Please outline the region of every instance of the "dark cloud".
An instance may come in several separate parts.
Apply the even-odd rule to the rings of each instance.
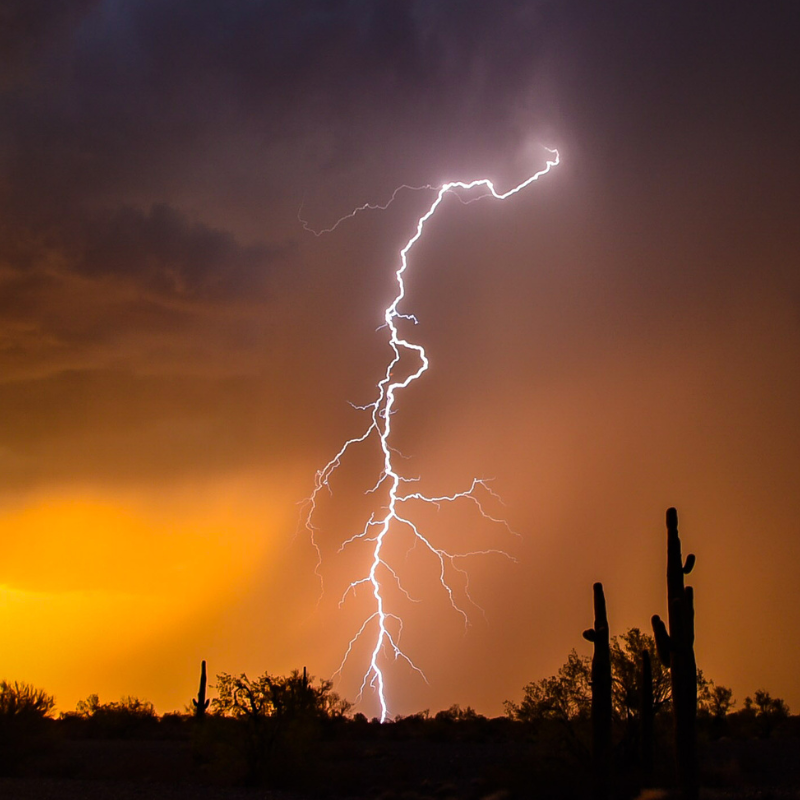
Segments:
[[[617,2],[600,5],[583,2],[494,3],[490,12],[479,2],[304,3],[250,2],[222,8],[217,3],[141,0],[131,3],[85,4],[82,23],[69,38],[40,43],[40,82],[6,109],[14,143],[26,171],[39,167],[57,176],[61,168],[81,185],[107,186],[123,177],[135,181],[138,170],[162,170],[184,148],[204,147],[206,136],[221,135],[226,143],[237,126],[256,132],[272,145],[331,138],[341,156],[357,159],[364,144],[376,147],[388,132],[392,147],[405,136],[434,136],[441,141],[479,143],[489,135],[497,146],[520,135],[513,122],[520,117],[555,126],[568,122],[593,125],[593,136],[629,129],[640,135],[648,124],[655,144],[681,134],[678,119],[733,121],[755,101],[771,113],[791,82],[791,31],[799,13],[789,3],[774,3],[770,14],[757,15],[725,3],[652,5]],[[541,102],[541,92],[558,93],[558,102]]]
[[[27,72],[36,56],[44,48],[64,38],[90,9],[99,4],[99,0],[68,0],[54,4],[45,0],[5,0],[0,9],[0,61],[3,76],[0,80],[0,88],[11,88],[18,81],[24,81],[28,76]]]
[[[275,300],[274,277],[277,268],[285,268],[289,245],[242,244],[231,233],[190,219],[169,205],[158,204],[145,211],[127,206],[84,213],[65,211],[62,219],[40,227],[6,225],[0,233],[0,360],[4,382],[76,368],[100,368],[123,361],[135,372],[171,367],[193,372],[219,360],[208,356],[226,347],[240,354],[227,360],[229,367],[240,368],[249,358],[241,356],[268,323],[258,319]],[[209,337],[202,346],[202,331]]]
[[[60,257],[61,267],[93,279],[115,274],[158,296],[225,301],[262,290],[288,273],[285,242],[301,234],[293,213],[310,185],[309,213],[324,221],[402,181],[427,182],[480,169],[505,174],[525,140],[564,145],[563,175],[597,211],[595,226],[616,243],[655,218],[665,240],[676,230],[712,249],[742,252],[788,236],[791,222],[784,210],[797,199],[796,183],[763,179],[791,159],[799,131],[787,111],[795,58],[791,37],[798,12],[793,3],[774,3],[768,15],[720,2],[658,4],[565,2],[452,2],[236,3],[139,0],[129,3],[69,3],[49,21],[44,3],[12,3],[7,14],[25,44],[30,76],[0,96],[2,172],[0,209],[8,234],[1,246],[3,262],[28,269]],[[719,271],[678,258],[671,275],[692,273],[700,284],[715,284]],[[654,285],[646,288],[637,262],[635,280],[654,295],[671,279],[663,269],[652,270]],[[631,259],[619,258],[617,269],[630,272]]]
[[[0,263],[7,269],[17,272],[31,271],[49,262],[56,271],[66,271],[92,278],[114,275],[157,295],[174,295],[189,299],[214,299],[220,302],[257,293],[267,284],[271,268],[276,259],[287,252],[288,245],[242,244],[230,233],[197,221],[191,221],[182,213],[166,204],[155,204],[147,211],[127,206],[84,214],[66,213],[58,225],[52,225],[39,231],[6,225],[0,233]]]
[[[87,221],[73,252],[75,271],[94,278],[110,274],[129,280],[159,295],[175,295],[189,299],[200,298],[223,303],[231,298],[251,296],[258,293],[268,283],[271,263],[280,252],[279,248],[262,245],[243,246],[228,232],[219,230],[199,222],[189,222],[184,215],[165,204],[151,206],[148,212],[127,208],[95,215]]]
[[[393,131],[384,153],[397,152],[397,138],[426,132],[455,141],[484,139],[488,119],[495,142],[504,134],[503,121],[517,112],[519,90],[536,66],[536,41],[541,38],[538,15],[514,3],[500,3],[489,17],[475,4],[445,4],[432,9],[421,3],[310,3],[300,9],[289,3],[245,3],[222,11],[216,3],[171,2],[87,5],[82,23],[68,39],[41,42],[36,83],[5,98],[7,168],[16,205],[38,206],[140,187],[153,193],[163,172],[172,174],[184,165],[187,153],[207,148],[209,136],[230,147],[237,128],[275,146],[308,144],[322,162],[341,159],[358,160],[366,140],[376,144]]]

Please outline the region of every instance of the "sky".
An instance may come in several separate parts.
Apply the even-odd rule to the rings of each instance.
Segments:
[[[550,148],[558,148],[562,163],[514,199],[463,204],[448,196],[410,255],[404,312],[419,319],[409,334],[426,348],[432,367],[401,396],[392,423],[403,471],[427,495],[453,494],[475,477],[492,479],[486,509],[515,531],[486,521],[468,501],[415,516],[438,547],[507,551],[458,561],[469,573],[469,604],[463,574],[447,573],[469,624],[449,604],[436,561],[398,535],[391,557],[410,600],[387,578],[387,602],[404,620],[402,647],[428,681],[402,661],[385,661],[391,714],[463,705],[493,716],[528,683],[555,673],[592,621],[592,582],[604,582],[613,635],[666,611],[664,510],[677,506],[685,552],[694,552],[698,665],[739,699],[763,687],[800,712],[800,582],[800,268],[796,2],[710,2],[357,0],[338,2],[138,0],[9,0],[0,15],[0,678],[43,686],[65,711],[93,692],[105,702],[136,694],[168,712],[191,702],[203,658],[211,673],[283,674],[303,666],[322,679],[335,675],[350,640],[374,609],[363,586],[340,605],[343,591],[369,569],[370,543],[341,543],[362,529],[381,494],[363,495],[380,475],[380,454],[366,445],[345,458],[314,516],[322,564],[301,522],[316,472],[365,426],[364,412],[390,356],[382,313],[393,297],[400,250],[435,196],[430,190],[404,191],[386,212],[364,211],[324,236],[312,234],[365,203],[385,203],[395,188],[488,177],[503,191],[544,166]],[[343,697],[356,699],[369,654],[362,638],[334,684]],[[356,710],[378,714],[376,695],[368,688]]]

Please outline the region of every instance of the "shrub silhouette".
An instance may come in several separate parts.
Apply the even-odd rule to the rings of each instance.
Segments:
[[[14,774],[20,771],[28,759],[49,748],[51,743],[49,737],[49,720],[55,705],[54,697],[44,691],[24,682],[9,682],[3,679],[0,683],[0,774]]]
[[[4,719],[41,719],[50,716],[55,706],[55,698],[44,691],[24,682],[8,682],[3,679],[0,683],[0,716]]]
[[[773,698],[768,691],[760,689],[755,692],[753,697],[746,696],[743,709],[740,713],[741,717],[749,724],[759,738],[769,738],[777,727],[789,717],[790,713],[787,703],[782,698]]]
[[[158,718],[152,703],[134,696],[127,696],[116,702],[101,703],[97,694],[91,694],[84,700],[77,702],[76,711],[62,714],[63,719],[84,721],[84,731],[87,736],[101,738],[132,738],[154,730],[158,723]]]
[[[783,699],[779,698],[772,698],[771,694],[764,689],[755,691],[754,698],[746,697],[744,703],[744,707],[748,710],[752,709],[757,716],[768,716],[778,718],[787,718],[789,715],[789,707]]]
[[[437,712],[434,716],[434,720],[441,722],[461,722],[479,720],[485,720],[485,716],[478,714],[470,705],[463,708],[458,704],[454,704],[447,709]]]

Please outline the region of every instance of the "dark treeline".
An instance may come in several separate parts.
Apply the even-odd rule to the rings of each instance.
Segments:
[[[71,711],[55,716],[53,697],[24,684],[0,683],[0,771],[5,775],[76,780],[130,781],[223,787],[253,785],[327,796],[481,798],[502,790],[510,797],[526,797],[534,789],[538,797],[588,797],[592,787],[591,662],[573,650],[556,675],[526,685],[517,701],[507,701],[505,717],[490,719],[459,705],[434,713],[425,711],[382,724],[350,709],[332,690],[330,684],[295,672],[288,676],[263,675],[254,679],[222,673],[214,683],[218,695],[201,714],[193,703],[183,712],[158,715],[151,703],[132,696],[105,703],[93,694]],[[800,776],[790,754],[800,751],[800,717],[790,715],[786,703],[761,690],[738,705],[728,690],[699,674],[700,698],[697,721],[702,785],[717,787],[800,786]],[[633,798],[642,787],[641,718],[636,654],[655,651],[654,639],[635,628],[611,639],[612,689],[612,795]],[[655,764],[653,785],[673,786],[672,709],[668,671],[653,658]]]
[[[425,711],[383,724],[352,712],[348,703],[338,698],[328,681],[319,681],[298,671],[288,676],[262,675],[254,679],[222,673],[215,678],[216,697],[208,703],[191,704],[183,713],[157,714],[151,703],[132,696],[104,703],[95,694],[80,702],[74,711],[53,715],[53,698],[24,684],[0,684],[0,774],[30,778],[51,777],[63,780],[128,781],[222,787],[253,786],[275,788],[318,796],[391,796],[389,792],[414,792],[413,796],[481,797],[516,780],[522,784],[529,763],[527,725],[506,718],[488,719],[467,708],[454,707],[433,715]]]
[[[434,714],[425,711],[382,724],[357,712],[334,692],[330,681],[314,679],[303,669],[286,676],[217,674],[213,686],[217,697],[209,699],[206,663],[202,661],[198,691],[181,712],[158,715],[150,702],[133,696],[109,703],[92,694],[72,711],[55,715],[55,698],[29,684],[0,681],[0,796],[15,796],[4,788],[3,780],[55,780],[52,798],[68,796],[67,783],[94,781],[94,786],[147,783],[147,796],[157,799],[160,787],[173,787],[181,796],[194,797],[201,787],[213,787],[217,798],[249,786],[293,792],[293,797],[460,798],[632,798],[651,787],[664,787],[692,800],[702,791],[708,796],[750,796],[765,792],[784,797],[800,797],[800,717],[791,715],[787,704],[761,688],[738,704],[731,690],[704,675],[694,657],[694,593],[684,582],[696,562],[693,555],[683,559],[675,509],[667,511],[667,622],[653,614],[653,636],[636,627],[612,636],[603,585],[594,584],[594,625],[582,635],[594,646],[591,658],[572,650],[556,675],[527,683],[518,699],[506,701],[504,717],[490,719],[457,705]]]

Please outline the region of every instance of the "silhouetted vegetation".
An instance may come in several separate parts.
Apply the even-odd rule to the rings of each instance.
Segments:
[[[506,713],[513,719],[527,723],[535,723],[544,719],[550,719],[571,722],[589,717],[591,706],[591,658],[579,655],[573,648],[557,675],[527,684],[524,688],[522,702],[518,704],[510,701],[505,702]],[[638,718],[640,712],[638,699],[640,695],[641,654],[646,651],[652,660],[655,653],[655,639],[637,628],[632,628],[623,634],[611,637],[610,645],[612,717],[617,727]],[[671,697],[668,672],[659,662],[655,662],[651,674],[654,709],[658,712],[670,704]]]
[[[55,706],[55,698],[44,691],[23,682],[8,682],[4,680],[0,682],[0,717],[4,720],[39,720],[50,716]]]
[[[55,699],[45,691],[23,682],[9,682],[3,679],[0,683],[0,774],[14,774],[24,768],[27,761],[48,750],[51,745],[47,723],[55,706]]]
[[[18,759],[13,764],[3,755],[4,773],[74,779],[148,781],[147,796],[157,797],[152,781],[223,787],[251,784],[304,792],[314,796],[379,797],[454,797],[475,800],[503,790],[511,797],[529,797],[533,786],[536,798],[585,798],[591,786],[591,660],[572,651],[557,675],[527,685],[520,703],[507,702],[508,716],[490,720],[469,707],[455,705],[435,713],[424,711],[381,724],[358,713],[349,716],[348,705],[335,696],[329,683],[294,673],[286,677],[264,674],[255,679],[222,673],[215,682],[220,694],[201,723],[192,712],[157,715],[150,702],[134,697],[103,703],[94,695],[79,703],[75,711],[52,718],[52,698],[40,690],[5,684],[0,727],[10,718],[22,719],[24,706],[41,727],[4,741]],[[760,786],[800,779],[785,751],[800,743],[800,718],[790,716],[785,702],[759,689],[737,711],[729,688],[701,680],[698,726],[702,784],[731,787],[747,782]],[[653,639],[636,628],[608,640],[612,672],[612,764],[611,797],[632,797],[641,785],[641,712],[642,652],[653,653]],[[668,675],[661,664],[653,663],[654,773],[658,785],[670,785],[672,708]]]
[[[298,778],[307,765],[303,762],[322,735],[323,724],[343,717],[351,706],[334,692],[330,681],[316,681],[304,672],[293,671],[290,676],[275,676],[265,673],[255,679],[223,673],[217,676],[216,687],[218,695],[211,704],[216,724],[209,729],[205,738],[198,746],[198,757],[215,770],[214,762],[225,761],[226,769],[243,772],[246,783],[270,782],[281,783]]]
[[[134,696],[123,697],[117,702],[101,703],[97,694],[92,694],[85,700],[79,701],[74,712],[68,712],[62,715],[63,720],[82,723],[74,726],[83,736],[103,738],[131,738],[147,734],[158,726],[158,718],[152,703]]]
[[[675,511],[667,513],[669,628],[654,616],[654,637],[635,627],[612,637],[602,584],[594,584],[594,624],[583,636],[594,645],[591,659],[573,649],[555,675],[527,683],[519,701],[506,701],[506,717],[491,719],[457,704],[433,714],[426,710],[382,724],[356,712],[333,691],[331,682],[308,676],[305,669],[283,677],[266,672],[254,679],[227,673],[217,674],[214,700],[207,698],[206,662],[202,662],[198,694],[184,712],[158,716],[151,702],[132,696],[104,703],[94,694],[54,720],[55,699],[29,684],[0,681],[0,774],[57,780],[147,781],[146,796],[158,798],[158,783],[186,787],[185,796],[196,797],[199,786],[216,786],[214,797],[225,797],[225,788],[251,784],[314,796],[436,798],[452,797],[475,800],[496,794],[509,798],[585,798],[592,788],[597,798],[632,798],[647,786],[676,786],[674,763],[680,764],[677,783],[690,799],[702,784],[728,792],[773,786],[780,796],[800,794],[800,718],[792,717],[785,701],[760,688],[738,708],[731,689],[706,679],[694,661],[693,594],[683,582],[695,559],[682,560]]]
[[[789,709],[785,701],[779,698],[773,698],[766,690],[757,690],[752,698],[749,696],[745,698],[744,707],[741,713],[742,718],[749,721],[759,737],[764,738],[770,737],[775,729],[789,718]]]

